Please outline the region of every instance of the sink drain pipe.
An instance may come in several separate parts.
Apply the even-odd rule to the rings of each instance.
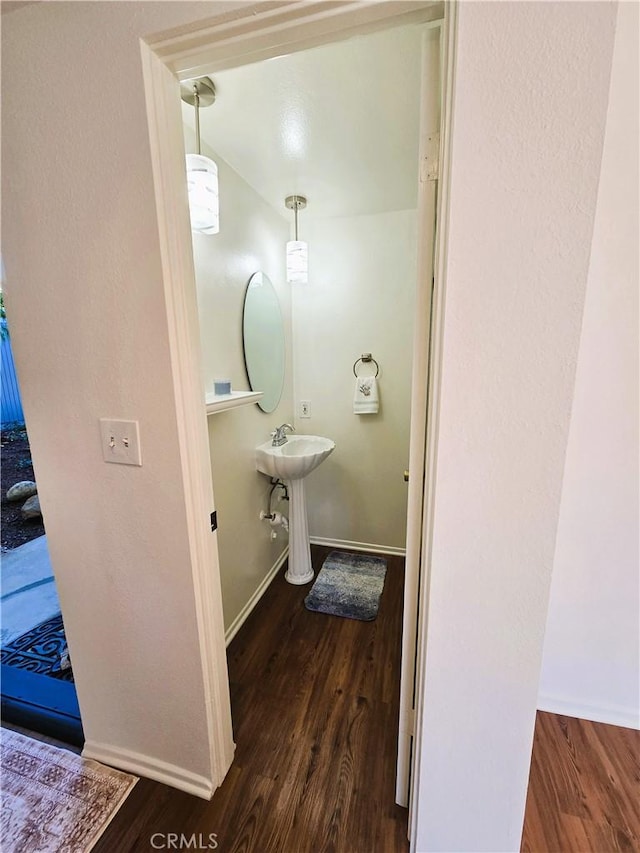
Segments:
[[[282,527],[285,532],[288,532],[289,528],[288,518],[281,513],[272,509],[272,502],[274,491],[279,488],[283,490],[285,494],[280,497],[280,500],[289,500],[288,490],[286,484],[278,479],[272,480],[272,487],[269,494],[269,507],[267,512],[261,511],[259,515],[260,520],[268,520],[272,528],[271,537],[272,541],[277,538],[277,530],[274,528]]]

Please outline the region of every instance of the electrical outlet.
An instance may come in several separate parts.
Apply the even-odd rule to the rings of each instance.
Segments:
[[[142,466],[138,421],[127,421],[116,419],[100,419],[100,424],[103,454],[104,461],[109,462],[129,465]]]
[[[301,400],[299,407],[299,416],[302,418],[311,418],[310,409],[310,401],[306,400]]]

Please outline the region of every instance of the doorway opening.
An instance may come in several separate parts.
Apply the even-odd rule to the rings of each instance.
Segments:
[[[201,647],[216,702],[225,701],[224,664],[218,639],[225,634],[221,610],[210,597],[212,566],[214,586],[219,590],[218,534],[209,540],[199,522],[211,492],[211,480],[205,476],[208,448],[200,412],[204,393],[200,367],[199,329],[184,174],[184,143],[180,130],[179,83],[206,74],[215,75],[223,71],[341,40],[410,23],[425,23],[443,19],[443,5],[435,3],[387,3],[341,7],[302,7],[292,3],[270,10],[253,9],[249,27],[242,15],[215,19],[191,30],[163,33],[141,45],[158,209],[167,311],[172,340],[172,366],[179,380],[180,397],[176,411],[182,438],[192,437],[190,445],[185,444],[185,481],[189,486],[186,508],[192,534],[198,616],[203,634],[208,632],[215,642]],[[412,547],[415,558],[412,607],[417,608],[418,564],[422,550],[422,501],[429,482],[425,477],[426,391],[429,366],[429,338],[435,210],[435,193],[424,193],[424,183],[440,172],[425,152],[433,146],[433,135],[421,126],[420,133],[418,279],[421,296],[417,320],[422,326],[415,339],[420,358],[414,360],[412,399],[422,425],[411,424],[412,448],[410,455],[409,505],[419,545]],[[230,720],[217,725],[211,717],[211,754],[223,777],[230,764],[229,750]],[[254,443],[243,445],[244,452],[253,453]],[[449,81],[449,59],[442,60]],[[436,327],[441,323],[436,299]],[[415,660],[415,635],[411,652]],[[414,631],[418,621],[416,612],[413,619]],[[423,440],[412,440],[420,433]],[[221,229],[224,214],[221,206]]]
[[[2,361],[1,485],[2,491],[0,506],[2,538],[0,620],[2,627],[0,658],[2,677],[2,718],[9,722],[81,747],[84,740],[71,663],[67,646],[62,615],[48,552],[45,528],[37,494],[37,489],[19,386],[14,366],[8,323],[2,298],[0,324],[0,342]]]
[[[208,421],[214,494],[221,520],[218,545],[227,644],[232,640],[287,559],[287,533],[259,522],[259,510],[271,513],[272,483],[256,474],[252,451],[281,423],[292,424],[299,433],[326,436],[336,442],[336,451],[307,482],[311,541],[316,546],[402,557],[409,551],[408,583],[405,598],[403,702],[400,716],[397,802],[407,806],[412,731],[428,362],[440,106],[440,22],[411,23],[211,73],[216,102],[198,115],[201,151],[216,164],[219,181],[220,229],[216,234],[194,233],[193,246],[205,391],[212,404]],[[243,359],[242,316],[246,285],[257,272],[267,273],[275,287],[285,324],[286,365],[282,395],[265,414],[250,398],[233,411],[215,409],[215,386],[226,376],[236,393],[264,390],[250,386]],[[308,283],[287,284],[284,245],[296,235],[286,201],[293,193],[307,201],[297,224],[309,248]],[[369,373],[372,359],[379,374],[380,408],[372,416],[354,413],[354,371]],[[195,115],[192,102],[182,106],[186,152],[196,150]],[[407,504],[413,513],[407,530]]]

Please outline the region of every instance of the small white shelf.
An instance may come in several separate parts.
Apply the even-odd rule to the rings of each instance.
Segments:
[[[218,395],[212,393],[206,394],[206,409],[207,415],[209,415],[241,406],[251,404],[256,402],[263,397],[264,392],[244,391],[234,391],[228,394]]]

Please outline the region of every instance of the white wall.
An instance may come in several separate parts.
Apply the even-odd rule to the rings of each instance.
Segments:
[[[441,360],[441,384],[429,577],[430,591],[419,725],[421,745],[417,792],[417,851],[519,851],[525,803],[546,616],[602,149],[616,8],[606,3],[460,3],[454,96],[449,235]]]
[[[248,281],[254,272],[261,270],[269,275],[278,295],[283,316],[286,338],[286,374],[282,398],[275,411],[267,414],[255,404],[211,415],[208,419],[213,483],[219,527],[218,542],[225,628],[228,632],[269,572],[279,560],[288,542],[288,536],[280,527],[277,540],[272,541],[270,524],[259,520],[259,512],[268,508],[270,480],[255,469],[255,446],[269,439],[269,433],[275,426],[292,420],[291,289],[286,283],[284,247],[288,238],[289,225],[220,157],[203,145],[203,152],[214,159],[218,166],[221,204],[221,229],[217,235],[193,235],[205,389],[212,392],[215,378],[231,378],[234,390],[249,389],[243,358],[242,322],[244,298]],[[288,513],[288,504],[275,505],[274,509]]]
[[[452,214],[432,577],[423,747],[418,794],[418,850],[516,850],[522,821],[542,643],[604,123],[615,7],[604,4],[480,4],[460,6]],[[187,773],[210,777],[201,660],[197,639],[171,376],[146,114],[140,70],[139,36],[229,9],[227,3],[75,3],[37,3],[3,17],[3,250],[15,348],[54,566],[67,623],[83,716],[91,735],[178,765]],[[97,417],[120,414],[140,419],[145,467],[124,469],[102,464],[97,444]],[[29,110],[24,109],[24,84],[35,68],[48,85],[30,89]],[[100,97],[74,97],[80,80],[89,79]]]
[[[231,8],[224,3],[37,3],[2,16],[2,246],[13,343],[51,556],[64,615],[86,738],[168,773],[179,784],[194,784],[202,793],[217,783],[212,770],[205,677],[197,617],[171,364],[139,42],[139,37]],[[139,419],[143,464],[141,468],[104,464],[97,420],[104,416]],[[26,111],[23,84],[35,71],[47,85],[31,87]]]
[[[303,234],[309,245],[309,284],[294,287],[294,344],[296,423],[298,431],[329,436],[337,443],[333,454],[309,477],[307,484],[310,536],[391,549],[405,547],[407,487],[402,475],[408,466],[413,327],[416,274],[416,210],[407,210],[365,216],[315,219],[305,213]],[[380,365],[379,385],[380,411],[374,415],[353,414],[354,382],[352,366],[363,352],[371,352]],[[311,401],[311,419],[299,418],[299,400]],[[359,364],[358,374],[369,375],[373,366]]]
[[[638,413],[638,177],[638,99],[638,4],[626,3],[619,6],[607,123],[572,416],[565,471],[538,707],[605,722],[638,727],[640,723],[639,596]]]

